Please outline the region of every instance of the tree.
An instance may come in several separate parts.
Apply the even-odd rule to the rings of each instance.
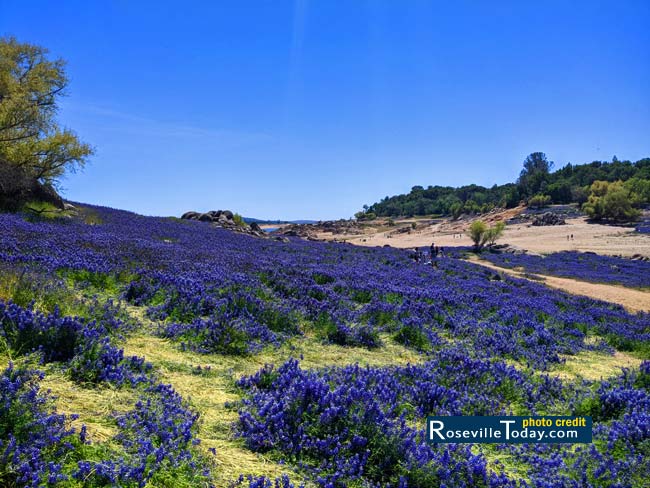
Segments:
[[[595,181],[591,186],[591,193],[587,201],[583,206],[583,210],[593,219],[597,221],[602,220],[609,220],[619,222],[625,222],[633,220],[639,216],[640,212],[632,207],[632,203],[635,199],[629,190],[621,181],[610,183],[606,181]]]
[[[65,65],[62,59],[48,60],[48,50],[39,46],[19,42],[13,38],[0,38],[0,165],[9,168],[6,172],[23,174],[31,187],[45,186],[51,189],[65,172],[82,168],[93,151],[89,145],[82,143],[70,129],[60,127],[55,118],[58,111],[58,101],[64,95],[68,82],[64,69]],[[7,182],[0,181],[0,194],[6,190]],[[25,195],[31,195],[33,191],[25,189]]]
[[[469,226],[468,234],[474,244],[475,250],[479,250],[485,243],[485,234],[488,228],[484,222],[480,220],[476,220]]]
[[[495,245],[496,241],[503,234],[506,225],[504,221],[499,221],[492,227],[487,230],[486,237],[486,241],[488,245],[493,246]]]
[[[545,154],[541,152],[533,152],[524,161],[523,168],[518,179],[518,183],[522,195],[527,196],[534,195],[541,192],[548,181],[550,172],[554,163],[548,160]]]
[[[470,226],[468,232],[469,237],[473,240],[475,251],[479,251],[487,244],[493,246],[498,238],[502,235],[505,229],[505,222],[501,221],[497,222],[494,226],[488,227],[486,223],[480,220],[475,220]]]

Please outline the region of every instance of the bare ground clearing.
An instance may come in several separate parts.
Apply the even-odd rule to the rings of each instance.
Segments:
[[[627,256],[640,255],[650,257],[650,234],[638,234],[630,227],[588,223],[585,217],[567,219],[566,225],[548,226],[533,226],[527,223],[509,224],[499,242],[522,248],[534,253],[548,253],[566,251],[594,252],[598,254]],[[327,240],[343,240],[353,244],[365,246],[381,246],[388,245],[399,248],[412,248],[418,246],[428,246],[433,242],[439,246],[470,246],[472,243],[466,232],[472,220],[449,221],[444,220],[431,223],[431,219],[414,218],[395,221],[394,227],[387,227],[384,219],[364,225],[364,234],[334,234],[327,232],[320,232],[317,237]],[[499,214],[492,215],[484,220],[493,221],[511,218],[517,209],[512,209]],[[410,228],[415,222],[415,229]]]

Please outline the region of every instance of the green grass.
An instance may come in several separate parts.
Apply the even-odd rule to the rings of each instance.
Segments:
[[[88,305],[80,299],[77,293],[62,281],[58,281],[49,276],[29,272],[24,268],[6,268],[0,267],[0,300],[13,302],[22,307],[27,307],[33,304],[34,309],[43,313],[52,313],[57,307],[62,315],[70,315],[83,316],[87,315]]]
[[[20,210],[21,212],[25,214],[28,220],[46,220],[59,219],[70,215],[70,213],[58,208],[50,203],[38,201],[31,201],[24,204]]]

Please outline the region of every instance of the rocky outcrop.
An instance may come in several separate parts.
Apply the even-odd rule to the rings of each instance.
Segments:
[[[0,161],[0,210],[16,211],[20,209],[24,204],[30,201],[38,201],[50,203],[57,208],[63,210],[64,206],[63,200],[51,185],[43,183],[31,177],[28,173],[18,166]]]
[[[313,240],[322,240],[317,235],[323,233],[328,233],[335,235],[359,234],[364,232],[355,220],[337,220],[335,221],[322,221],[312,224],[293,224],[285,226],[275,233],[287,236],[295,236]]]
[[[245,234],[261,237],[268,237],[265,231],[256,223],[249,225],[242,221],[240,222],[235,221],[233,212],[226,210],[213,210],[203,213],[192,211],[185,212],[180,219],[188,220],[192,220],[209,223],[214,226]]]
[[[534,216],[531,223],[534,226],[546,226],[561,225],[565,225],[566,223],[565,219],[561,216],[555,213],[551,212],[545,212],[545,213]]]

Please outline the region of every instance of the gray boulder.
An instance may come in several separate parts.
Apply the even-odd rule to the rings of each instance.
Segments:
[[[561,216],[552,212],[546,212],[542,214],[537,215],[533,218],[532,225],[535,226],[566,225],[565,219]]]

